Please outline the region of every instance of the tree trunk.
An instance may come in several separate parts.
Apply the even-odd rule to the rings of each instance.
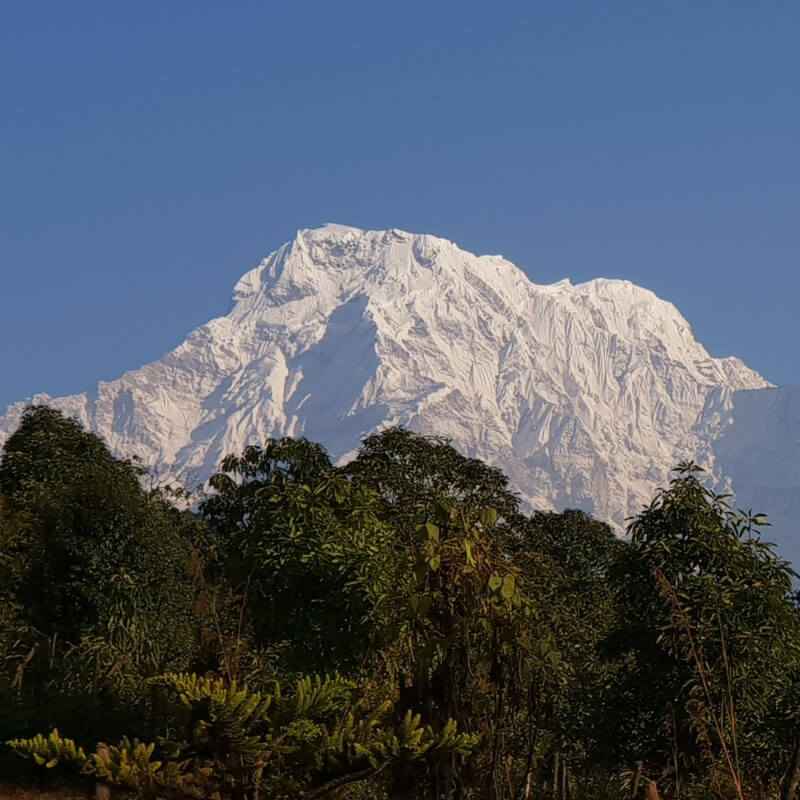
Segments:
[[[556,751],[554,757],[554,764],[552,786],[552,800],[558,800],[558,791],[559,787],[558,785],[559,767],[560,757],[559,751]]]
[[[637,764],[637,768],[634,779],[632,785],[631,797],[634,798],[638,797],[639,785],[640,785],[643,768],[643,762],[639,761]]]

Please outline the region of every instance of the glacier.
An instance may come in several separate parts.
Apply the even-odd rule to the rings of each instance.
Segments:
[[[323,444],[336,462],[353,457],[363,436],[392,424],[449,437],[456,447],[503,470],[526,506],[544,509],[580,508],[623,531],[626,518],[642,509],[678,462],[691,459],[703,464],[718,489],[735,492],[738,504],[768,513],[774,526],[767,538],[777,540],[782,554],[800,565],[800,542],[792,529],[800,507],[800,390],[774,386],[737,358],[711,358],[675,306],[629,281],[600,279],[539,285],[503,256],[473,256],[446,239],[396,230],[372,231],[327,224],[298,234],[237,281],[229,312],[192,331],[184,342],[157,361],[77,395],[53,398],[41,393],[11,406],[0,419],[0,442],[13,432],[27,403],[44,403],[60,409],[103,438],[117,455],[141,459],[160,481],[195,487],[212,475],[223,456],[270,437],[303,436]]]

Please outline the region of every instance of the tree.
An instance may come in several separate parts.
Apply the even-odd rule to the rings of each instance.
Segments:
[[[443,503],[454,503],[465,509],[494,509],[501,520],[513,516],[518,510],[518,499],[508,488],[508,479],[498,470],[488,466],[480,460],[466,457],[455,450],[446,438],[435,436],[422,436],[400,428],[391,428],[365,438],[355,460],[343,466],[341,471],[359,486],[364,485],[378,493],[386,507],[387,520],[403,535],[412,534],[420,520],[436,512]]]
[[[0,653],[7,653],[11,645],[10,641],[18,624],[18,617],[20,609],[17,599],[17,592],[24,569],[24,560],[21,554],[24,549],[24,543],[27,532],[27,521],[23,515],[11,513],[5,498],[0,493]]]
[[[210,583],[220,580],[231,588],[236,605],[260,647],[280,646],[285,668],[352,671],[360,665],[371,640],[366,620],[369,610],[368,594],[380,594],[380,582],[387,572],[374,566],[390,552],[384,544],[391,531],[379,520],[380,500],[371,490],[357,487],[331,467],[323,449],[305,440],[271,440],[263,447],[248,447],[241,457],[228,457],[210,483],[214,493],[202,505],[202,514],[215,533],[215,543],[206,568]]]
[[[101,623],[110,625],[121,595],[133,599],[124,584],[135,585],[140,596],[174,621],[183,618],[189,545],[175,528],[175,517],[159,495],[146,493],[138,482],[142,472],[129,462],[114,458],[101,440],[58,412],[45,407],[30,407],[25,413],[18,429],[6,443],[0,468],[0,487],[12,513],[23,514],[30,520],[28,535],[20,546],[23,565],[16,590],[24,619],[41,633],[76,644],[83,633]],[[174,629],[168,637],[174,641]]]
[[[750,787],[764,787],[786,770],[791,750],[768,720],[797,714],[794,708],[781,708],[798,668],[798,615],[789,600],[793,572],[758,535],[753,524],[761,521],[761,515],[731,514],[725,498],[714,494],[700,482],[695,464],[680,466],[668,489],[659,491],[652,504],[630,523],[631,546],[623,551],[615,569],[622,620],[610,642],[627,660],[622,700],[638,712],[639,727],[625,740],[654,773],[679,785],[682,780],[700,776],[709,768],[710,781],[728,781],[740,797]]]
[[[617,699],[607,689],[615,684],[618,667],[616,661],[604,657],[601,647],[618,611],[609,573],[627,545],[607,526],[576,509],[562,512],[535,512],[514,522],[511,549],[525,576],[523,588],[536,605],[540,629],[551,663],[544,662],[532,671],[528,707],[519,716],[527,719],[522,727],[536,734],[536,762],[531,758],[528,768],[531,772],[551,770],[557,783],[564,782],[566,774],[581,775],[585,791],[600,794],[610,772],[617,765],[607,757],[614,744],[608,741],[608,720],[618,713]]]
[[[390,592],[376,606],[379,651],[399,689],[400,703],[420,710],[426,720],[451,715],[466,730],[481,737],[468,762],[453,765],[430,783],[431,796],[455,787],[456,796],[465,796],[467,786],[479,782],[485,795],[499,798],[526,791],[539,777],[544,764],[579,729],[589,747],[590,714],[599,715],[603,703],[597,697],[609,671],[597,655],[597,643],[612,616],[606,572],[620,544],[608,527],[577,512],[523,516],[503,474],[456,452],[446,440],[393,429],[365,439],[357,460],[341,468],[356,484],[376,491],[385,503],[384,520],[396,531]],[[393,785],[393,797],[409,791],[401,776]],[[420,769],[416,768],[412,782],[420,786]],[[574,746],[575,756],[582,755],[581,746]]]
[[[56,411],[34,406],[25,411],[19,429],[7,440],[0,465],[0,492],[4,498],[5,518],[17,521],[10,529],[6,523],[0,549],[0,559],[12,559],[17,628],[16,648],[6,655],[5,669],[13,670],[14,689],[3,698],[6,703],[0,732],[36,729],[60,716],[73,717],[89,729],[142,726],[153,705],[145,679],[169,669],[189,667],[197,646],[193,606],[195,595],[188,573],[193,521],[168,503],[162,493],[145,491],[140,484],[141,470],[130,463],[114,458],[102,441]]]

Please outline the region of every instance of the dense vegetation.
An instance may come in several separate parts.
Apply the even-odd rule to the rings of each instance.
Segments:
[[[0,775],[23,785],[48,778],[152,798],[395,798],[399,800],[671,798],[797,798],[800,773],[800,619],[792,593],[792,572],[757,535],[758,517],[732,514],[691,463],[680,466],[668,486],[633,520],[626,540],[581,512],[523,514],[502,473],[459,454],[445,441],[395,429],[367,438],[354,462],[335,468],[321,446],[302,440],[274,440],[225,459],[201,499],[176,490],[147,489],[140,467],[114,458],[101,441],[49,408],[29,408],[0,461],[0,742]]]

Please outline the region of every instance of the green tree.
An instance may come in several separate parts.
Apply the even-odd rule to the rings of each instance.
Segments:
[[[796,718],[796,708],[786,708],[798,662],[798,616],[789,599],[793,572],[757,534],[754,526],[762,517],[731,514],[725,498],[714,494],[701,483],[695,465],[682,464],[668,489],[659,491],[653,502],[630,525],[631,546],[623,551],[615,569],[622,622],[609,640],[626,661],[621,687],[620,707],[635,711],[634,720],[617,719],[630,759],[643,759],[651,773],[680,788],[680,783],[704,776],[719,785],[728,783],[738,796],[774,785],[774,776],[786,773],[792,746],[772,724],[780,716]]]
[[[607,738],[607,720],[616,713],[616,698],[607,689],[615,683],[618,664],[603,655],[602,644],[616,617],[616,599],[608,574],[627,545],[608,526],[575,509],[558,513],[536,512],[515,521],[511,549],[524,574],[523,588],[536,609],[540,633],[539,659],[530,658],[528,704],[518,715],[516,727],[527,733],[528,745],[524,760],[526,770],[541,780],[544,774],[559,784],[579,775],[585,792],[599,797],[616,764],[607,757],[613,745]]]
[[[530,790],[542,777],[549,761],[565,750],[563,743],[580,729],[585,741],[573,747],[575,763],[589,745],[590,714],[603,710],[598,696],[609,671],[597,654],[597,643],[613,615],[606,573],[619,544],[609,528],[576,511],[561,515],[535,514],[528,518],[518,512],[518,503],[503,474],[457,452],[446,440],[392,429],[366,439],[356,460],[341,469],[358,485],[370,488],[384,500],[384,519],[395,531],[388,593],[374,603],[379,655],[397,686],[401,705],[420,710],[426,720],[453,716],[464,729],[481,737],[471,757],[423,783],[419,768],[393,783],[393,796],[428,792],[466,797],[471,785],[479,785],[483,796],[501,798]]]
[[[22,556],[27,529],[26,520],[23,515],[11,513],[7,502],[0,493],[0,653],[8,653],[17,625],[20,608],[17,599],[17,592],[24,569],[24,560]]]
[[[142,471],[128,462],[114,458],[101,440],[58,412],[41,406],[26,410],[18,430],[7,440],[0,465],[0,491],[4,499],[4,517],[17,523],[4,526],[0,559],[11,560],[15,596],[17,633],[13,649],[5,654],[5,671],[12,676],[13,690],[4,694],[0,734],[30,730],[74,718],[89,731],[141,725],[152,710],[152,693],[146,688],[146,679],[167,669],[190,667],[196,650],[196,621],[192,608],[196,593],[187,572],[195,522],[172,506],[161,492],[145,492],[140,482]]]
[[[46,407],[28,408],[18,429],[6,443],[0,468],[0,488],[12,512],[29,517],[29,532],[20,546],[22,567],[16,592],[25,620],[40,632],[75,644],[85,632],[100,624],[113,624],[112,616],[119,613],[120,594],[134,601],[124,584],[135,585],[140,596],[150,595],[146,601],[174,620],[183,618],[189,545],[175,528],[175,517],[160,495],[146,493],[140,484],[141,470],[128,462],[114,458],[100,439],[82,429],[77,423]]]
[[[214,493],[202,505],[202,513],[215,533],[215,542],[205,570],[209,582],[230,586],[238,616],[261,647],[280,646],[286,668],[353,671],[363,660],[371,638],[368,627],[369,595],[380,594],[380,581],[388,572],[374,567],[389,552],[383,544],[391,532],[379,519],[380,500],[370,489],[356,487],[333,468],[322,448],[305,440],[272,440],[263,447],[248,447],[241,457],[228,457],[210,483]]]
[[[518,499],[508,488],[508,479],[499,471],[474,458],[469,458],[456,451],[445,437],[422,436],[400,428],[391,428],[365,438],[356,459],[342,467],[342,472],[353,480],[355,484],[367,486],[380,496],[386,508],[386,519],[402,535],[412,535],[420,521],[437,512],[443,503],[455,503],[465,509],[494,509],[501,520],[512,517],[518,510]]]

